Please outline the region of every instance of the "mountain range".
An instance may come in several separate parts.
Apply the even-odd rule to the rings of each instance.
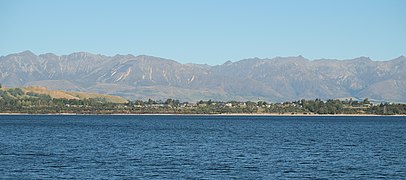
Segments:
[[[174,98],[182,101],[215,100],[234,100],[241,101],[252,100],[256,101],[261,100],[274,102],[316,98],[327,99],[335,98],[346,99],[360,99],[367,98],[378,101],[406,102],[406,57],[402,56],[392,60],[384,61],[373,61],[367,57],[363,57],[347,60],[321,59],[317,60],[309,60],[301,56],[293,57],[277,57],[270,59],[251,58],[234,62],[228,61],[222,65],[182,64],[173,60],[143,55],[122,55],[108,56],[83,52],[79,52],[60,56],[50,53],[37,55],[29,51],[25,51],[0,57],[0,83],[4,86],[12,87],[35,86],[41,86],[56,90],[73,91],[81,91],[110,94],[124,97],[131,100],[140,99],[161,99]]]

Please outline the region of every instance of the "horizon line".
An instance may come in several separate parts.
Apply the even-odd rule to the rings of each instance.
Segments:
[[[204,63],[204,64],[192,62],[186,62],[184,63],[178,62],[182,60],[168,58],[159,56],[143,54],[130,54],[132,53],[124,54],[120,54],[118,53],[114,55],[108,55],[100,53],[96,53],[87,51],[78,51],[66,54],[58,54],[53,52],[41,53],[36,53],[31,50],[26,50],[18,52],[12,53],[11,53],[4,55],[0,55],[0,57],[5,57],[11,55],[16,55],[24,53],[31,53],[37,56],[49,54],[52,54],[56,56],[68,56],[73,54],[82,53],[88,53],[93,55],[97,55],[109,57],[120,56],[126,56],[130,55],[135,57],[142,56],[146,56],[158,58],[175,61],[181,64],[197,64],[215,66],[224,64],[228,62],[237,62],[245,60],[255,59],[266,60],[270,60],[280,58],[301,58],[310,61],[327,60],[336,61],[342,61],[353,60],[361,58],[365,58],[370,60],[374,62],[387,61],[389,61],[401,58],[405,58],[405,55],[401,55],[390,59],[384,59],[386,60],[381,59],[379,60],[373,59],[367,56],[360,56],[352,58],[339,59],[335,58],[320,58],[310,59],[305,57],[301,55],[291,56],[285,56],[263,57],[250,57],[244,58],[237,60],[226,60],[222,63],[216,64],[210,64]]]

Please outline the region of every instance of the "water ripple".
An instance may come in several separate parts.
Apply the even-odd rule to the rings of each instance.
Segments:
[[[7,179],[134,179],[142,178],[153,179],[312,179],[406,179],[406,132],[406,120],[402,117],[239,117],[203,116],[0,116],[0,177]]]

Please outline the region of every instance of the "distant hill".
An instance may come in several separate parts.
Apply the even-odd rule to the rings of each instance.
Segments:
[[[102,99],[106,102],[117,103],[125,103],[129,102],[125,99],[121,97],[117,96],[102,94],[91,93],[81,92],[69,92],[57,90],[49,90],[45,87],[40,87],[36,86],[38,87],[23,87],[22,90],[26,93],[32,92],[32,93],[48,95],[53,98],[60,99],[64,98],[65,99],[75,99],[79,100],[90,99]]]
[[[324,99],[341,98],[363,99],[368,97],[370,100],[383,101],[406,102],[406,57],[402,56],[388,61],[373,61],[365,56],[348,60],[335,60],[331,59],[309,60],[303,57],[278,57],[270,59],[251,58],[235,62],[229,61],[221,65],[212,66],[197,64],[182,64],[172,60],[149,56],[117,55],[113,57],[82,52],[59,56],[50,53],[46,54],[36,55],[29,51],[18,53],[0,57],[0,83],[7,87],[43,86],[52,90],[81,91],[116,95],[131,99],[161,99],[172,98],[184,101],[197,101],[202,99],[243,101],[248,100],[285,101],[320,98]]]

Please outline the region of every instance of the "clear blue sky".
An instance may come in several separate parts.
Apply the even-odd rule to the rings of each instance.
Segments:
[[[406,54],[406,0],[295,0],[282,0],[278,1],[264,0],[199,0],[156,0],[134,1],[113,0],[109,1],[93,0],[25,0],[0,0],[0,55],[5,55],[26,50],[30,50],[37,54],[51,52],[59,55],[82,51],[108,55],[123,54],[144,54],[173,59],[183,63],[190,62],[212,64],[221,64],[228,60],[235,61],[250,57],[271,58],[277,56],[294,56],[301,55],[309,59],[328,58],[346,59],[362,56],[370,57],[374,60],[388,60]]]

